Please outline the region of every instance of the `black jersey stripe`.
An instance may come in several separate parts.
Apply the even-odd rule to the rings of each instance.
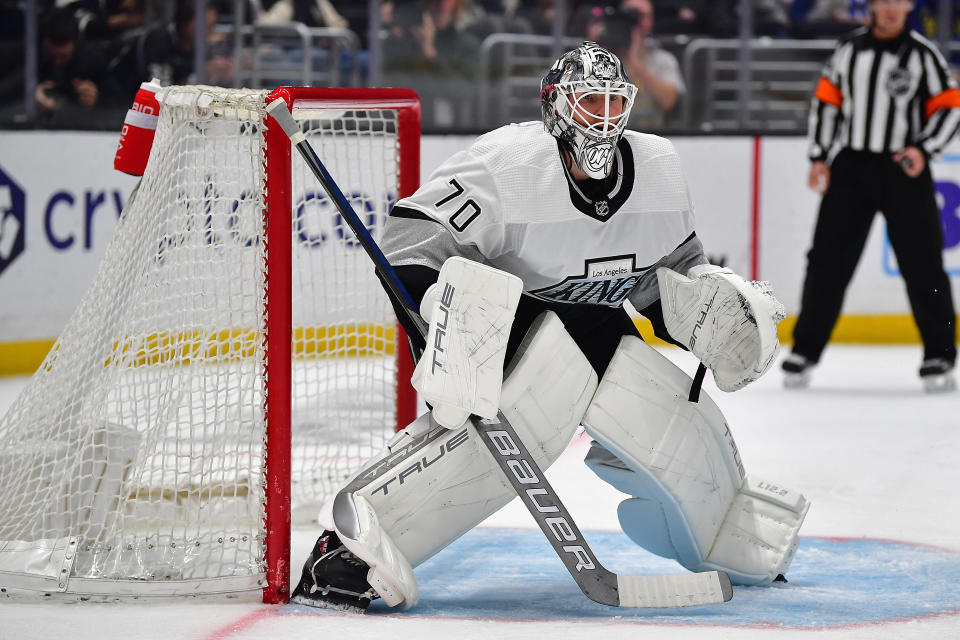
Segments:
[[[879,75],[879,70],[883,57],[882,52],[876,51],[870,68],[868,87],[866,99],[866,107],[863,113],[863,134],[860,143],[860,148],[865,149],[872,149],[871,140],[873,133],[872,126],[875,113],[875,104],[878,92],[877,82]],[[855,108],[860,105],[854,104]]]
[[[829,142],[824,140],[823,123],[826,116],[824,103],[818,103],[814,108],[816,115],[812,125],[813,133],[812,138],[816,145],[816,149],[814,152],[816,159],[820,159],[826,156],[828,146]]]
[[[958,114],[956,110],[951,110],[947,118],[948,122],[952,123],[953,126],[945,127],[944,132],[945,134],[942,139],[942,146],[945,146],[960,130],[960,114]],[[947,131],[948,127],[950,131]]]
[[[418,210],[402,205],[397,205],[390,211],[389,216],[398,218],[413,219],[439,223],[437,220]]]
[[[929,139],[935,139],[943,127],[943,125],[947,112],[944,110],[939,110],[933,114],[928,122],[926,129]]]
[[[910,116],[909,111],[909,105],[899,109],[895,98],[892,94],[889,96],[887,119],[885,124],[884,143],[884,149],[893,149],[898,146],[903,146],[901,141],[893,141],[894,124],[896,119],[901,119],[908,120]],[[904,46],[901,51],[897,66],[897,70],[907,70],[912,52],[912,48]]]
[[[939,90],[935,93],[938,93],[946,88],[949,83],[948,76],[949,72],[945,66],[945,62],[937,50],[928,42],[918,38],[914,40],[916,46],[922,53],[922,55],[928,57],[932,67],[935,69],[939,83]]]

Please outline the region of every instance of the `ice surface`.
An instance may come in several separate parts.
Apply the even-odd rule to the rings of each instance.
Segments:
[[[704,386],[725,413],[750,474],[799,490],[812,501],[788,585],[735,590],[733,602],[711,607],[647,612],[595,606],[580,594],[517,500],[419,569],[422,603],[407,613],[375,607],[364,616],[318,611],[300,606],[270,607],[249,601],[98,604],[29,603],[0,600],[0,640],[45,637],[67,631],[71,640],[186,639],[366,638],[413,637],[428,639],[515,638],[679,638],[697,640],[772,638],[893,639],[960,638],[960,516],[956,491],[960,482],[960,393],[933,396],[923,393],[916,371],[921,356],[919,347],[870,347],[830,346],[807,391],[784,391],[778,369],[745,390],[724,395],[708,379]],[[623,496],[594,477],[581,463],[588,441],[579,434],[548,475],[603,563],[611,569],[637,573],[681,572],[679,566],[631,547],[619,531],[614,509]],[[293,539],[295,575],[318,531],[298,528]],[[25,380],[0,378],[0,411],[6,409]],[[666,353],[692,374],[696,366],[690,355],[671,350]]]

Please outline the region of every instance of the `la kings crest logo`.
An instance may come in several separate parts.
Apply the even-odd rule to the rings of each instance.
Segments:
[[[594,304],[609,306],[620,306],[647,269],[636,269],[634,255],[599,258],[586,261],[583,275],[567,277],[561,282],[552,286],[528,292],[539,298],[550,301],[567,303]]]
[[[593,72],[597,79],[604,80],[615,80],[618,75],[618,69],[616,64],[611,57],[601,50],[593,53]]]
[[[582,66],[582,77],[572,79],[584,79],[589,78],[593,80],[605,81],[616,80],[620,78],[621,72],[619,61],[603,48],[595,43],[586,41],[583,46],[572,53],[579,58]]]

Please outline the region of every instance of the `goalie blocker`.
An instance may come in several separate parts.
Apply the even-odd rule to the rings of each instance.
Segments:
[[[450,428],[456,428],[463,424],[471,414],[493,419],[498,414],[507,341],[523,286],[521,279],[506,272],[459,257],[452,257],[444,262],[436,282],[427,290],[421,302],[421,315],[429,324],[426,346],[414,372],[411,382],[431,409],[437,423]]]

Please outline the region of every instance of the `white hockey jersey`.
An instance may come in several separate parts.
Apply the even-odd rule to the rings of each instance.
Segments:
[[[504,126],[478,138],[471,147],[448,158],[413,196],[400,200],[390,214],[383,237],[383,252],[394,266],[418,264],[439,270],[446,258],[458,254],[520,276],[525,294],[553,302],[620,306],[628,297],[639,310],[658,299],[655,268],[666,265],[684,274],[689,267],[707,261],[694,231],[694,214],[674,146],[662,137],[627,131],[618,146],[613,173],[604,181],[575,182],[562,160],[557,142],[538,121]]]

